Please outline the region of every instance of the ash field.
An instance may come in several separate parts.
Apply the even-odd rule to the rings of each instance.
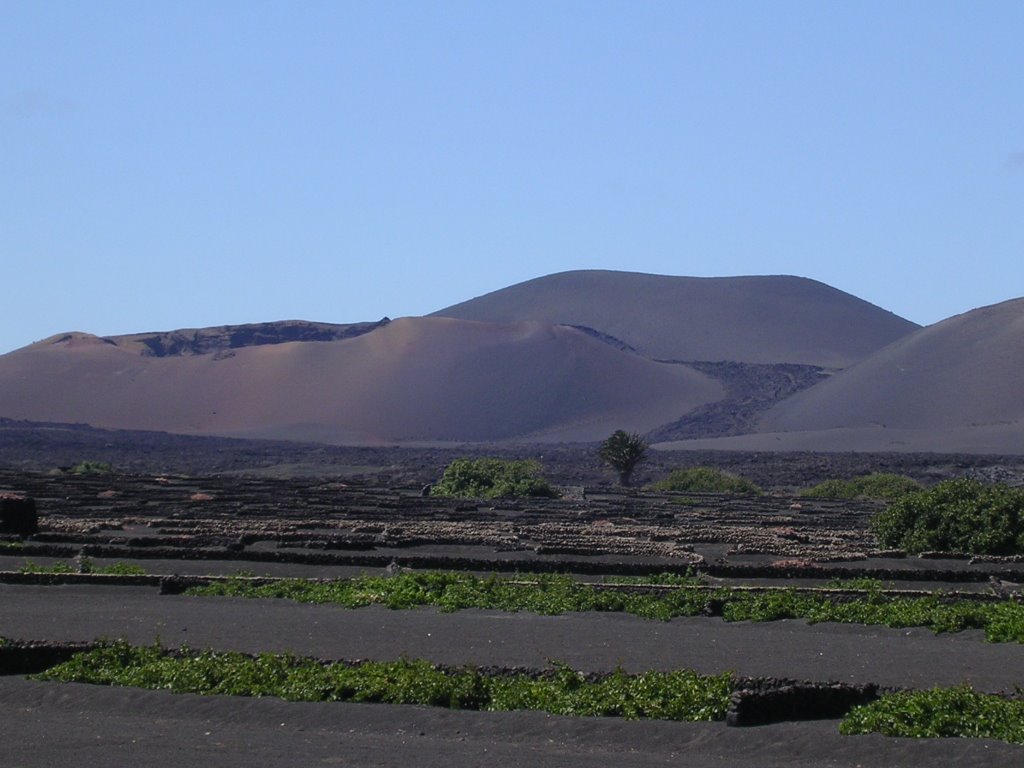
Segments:
[[[96,764],[178,765],[189,759],[216,766],[265,765],[781,765],[1020,765],[1024,748],[996,741],[841,736],[820,692],[932,688],[968,683],[981,692],[1012,693],[1024,675],[1018,643],[987,643],[979,630],[937,634],[926,628],[896,628],[792,619],[766,622],[728,621],[713,613],[661,621],[614,611],[543,615],[527,611],[356,608],[273,599],[184,595],[186,587],[224,580],[330,579],[446,571],[524,581],[559,572],[596,587],[657,592],[659,574],[691,574],[711,588],[820,590],[838,577],[879,578],[895,595],[950,591],[986,600],[990,579],[1024,582],[1020,558],[906,557],[879,549],[867,525],[879,502],[816,500],[795,495],[797,489],[824,479],[875,470],[896,471],[930,482],[960,475],[1019,481],[1024,461],[1006,456],[654,452],[636,479],[643,484],[677,467],[709,462],[753,478],[769,491],[758,497],[619,489],[598,462],[593,444],[516,448],[504,455],[542,455],[546,474],[564,493],[560,499],[459,500],[422,496],[423,485],[438,478],[447,462],[470,449],[351,448],[152,435],[21,423],[0,429],[0,492],[36,499],[40,531],[23,540],[10,537],[0,559],[0,601],[7,652],[0,693],[11,766],[67,765],[85,755]],[[272,697],[207,696],[28,679],[23,673],[26,648],[55,655],[102,639],[250,653],[285,652],[326,661],[386,661],[413,657],[443,666],[541,672],[557,661],[589,675],[686,668],[704,674],[733,673],[746,689],[733,692],[734,725],[551,715],[540,712],[481,712],[397,704],[288,702]],[[757,696],[782,690],[796,702],[774,707],[767,723],[742,727]],[[77,475],[59,467],[62,453],[130,467],[110,474]],[[135,566],[130,574],[102,573],[112,564]]]

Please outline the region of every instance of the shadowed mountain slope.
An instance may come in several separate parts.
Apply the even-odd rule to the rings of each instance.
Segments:
[[[814,280],[789,276],[694,278],[594,270],[565,272],[520,283],[435,312],[435,316],[494,322],[538,321],[583,326],[611,337],[654,359],[694,361],[729,361],[760,364],[795,363],[842,369],[917,329],[917,325],[851,295]]]
[[[503,325],[438,318],[404,318],[354,337],[314,343],[298,341],[242,346],[207,354],[181,353],[158,356],[138,337],[101,338],[79,333],[60,335],[0,357],[0,416],[41,421],[82,422],[100,427],[155,430],[180,433],[314,440],[341,443],[453,440],[597,440],[619,427],[646,432],[724,395],[721,384],[686,366],[660,364],[614,348],[573,328],[533,323]]]
[[[892,428],[927,429],[990,425],[1024,420],[1024,299],[1017,299],[967,312],[923,329],[899,341],[857,365],[773,407],[760,422],[759,431],[782,431],[881,426]]]
[[[1024,454],[1024,298],[969,311],[913,333],[854,366],[779,403],[765,413],[756,427],[758,433],[713,440],[698,440],[669,444],[673,447],[749,450],[845,450],[868,451],[902,450]]]

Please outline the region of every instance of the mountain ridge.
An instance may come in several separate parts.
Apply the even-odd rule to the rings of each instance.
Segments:
[[[493,324],[442,318],[401,318],[354,337],[324,342],[290,342],[236,348],[227,356],[219,354],[155,356],[142,354],[136,345],[119,346],[99,337],[71,333],[0,356],[0,416],[38,421],[83,422],[99,427],[144,429],[182,433],[362,443],[445,440],[599,440],[621,423],[644,432],[723,395],[721,384],[688,367],[663,365],[615,348],[580,331],[541,323]]]
[[[1024,403],[1018,383],[1024,379],[1024,298],[976,309],[923,328],[819,281],[789,276],[691,278],[584,269],[536,278],[423,317],[341,324],[294,320],[101,337],[79,332],[59,334],[0,357],[0,417],[189,434],[303,440],[343,444],[595,441],[620,428],[647,434],[649,440],[677,447],[770,450],[900,450],[1007,451],[1024,442]],[[509,312],[526,320],[451,318],[460,307],[485,314]]]
[[[534,278],[439,310],[429,315],[495,322],[539,321],[587,327],[614,338],[653,359],[717,362],[728,361],[758,364],[792,363],[843,369],[920,326],[820,281],[794,276],[690,277],[601,270],[575,270]]]
[[[144,356],[160,357],[224,353],[233,349],[291,342],[328,341],[350,338],[370,332],[389,323],[391,318],[385,317],[376,322],[338,324],[299,320],[287,320],[181,329],[103,336],[77,331],[56,334],[34,344],[43,345],[94,338],[103,343],[134,351]]]
[[[1024,379],[1024,298],[1017,298],[958,314],[908,335],[848,369],[765,410],[749,434],[730,437],[667,442],[665,447],[694,449],[804,451],[923,451],[983,453],[1024,453],[1024,399],[1021,395],[1021,383]]]

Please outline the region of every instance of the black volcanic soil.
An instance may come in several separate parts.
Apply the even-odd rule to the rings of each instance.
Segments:
[[[87,641],[102,637],[123,638],[137,645],[161,640],[162,644],[249,652],[289,652],[324,659],[392,660],[403,657],[424,658],[436,664],[544,668],[556,660],[586,672],[607,672],[621,666],[628,672],[690,668],[707,675],[730,671],[742,676],[877,684],[886,687],[926,688],[970,683],[981,691],[1010,693],[1021,680],[1021,648],[1015,644],[986,642],[980,631],[937,635],[924,628],[905,629],[825,623],[812,625],[796,620],[754,623],[699,617],[657,621],[619,613],[577,613],[555,616],[480,610],[443,613],[431,608],[393,611],[381,606],[353,609],[272,599],[216,598],[158,594],[157,588],[95,585],[0,585],[0,598],[9,610],[3,633],[8,636],[58,642]]]
[[[836,721],[798,722],[751,728],[727,728],[721,723],[694,724],[555,717],[537,713],[480,713],[385,705],[287,703],[272,699],[249,700],[34,682],[18,677],[0,677],[0,731],[8,736],[5,754],[12,765],[28,767],[70,764],[86,753],[93,764],[179,765],[185,757],[216,766],[371,765],[541,766],[598,765],[651,766],[680,761],[693,766],[929,766],[933,765],[1016,766],[1024,757],[1024,748],[990,741],[918,740],[839,736]],[[621,615],[582,614],[554,617],[474,611],[443,615],[433,610],[343,609],[275,601],[159,596],[153,588],[0,586],[7,635],[40,639],[76,639],[102,636],[247,650],[289,650],[330,658],[394,658],[405,654],[458,664],[470,662],[541,666],[557,658],[584,669],[693,667],[706,671],[783,672],[813,679],[876,680],[920,686],[972,680],[981,689],[1007,690],[1019,679],[1020,647],[986,644],[977,635],[937,636],[923,630],[894,630],[796,622],[755,625],[702,618],[657,622]]]
[[[28,560],[51,564],[84,553],[98,566],[118,561],[138,563],[154,574],[225,574],[241,570],[270,575],[342,576],[383,572],[385,565],[515,571],[567,570],[590,580],[695,567],[714,583],[812,585],[836,573],[881,575],[898,588],[983,590],[989,574],[1024,581],[1024,562],[900,557],[877,551],[866,525],[877,504],[801,500],[781,491],[758,499],[694,494],[685,497],[618,490],[592,461],[593,446],[543,447],[545,467],[569,492],[564,500],[475,502],[422,498],[419,484],[434,479],[456,449],[326,449],[319,446],[142,436],[78,428],[5,425],[0,435],[0,492],[32,496],[39,504],[41,532],[0,558],[0,636],[27,641],[91,641],[102,637],[251,651],[286,650],[327,659],[393,659],[405,654],[445,663],[541,667],[556,659],[585,670],[694,668],[700,671],[917,688],[970,681],[982,690],[1011,691],[1024,681],[1024,658],[1018,645],[985,643],[979,632],[934,636],[931,631],[785,621],[750,625],[705,616],[658,623],[623,614],[587,613],[548,617],[480,610],[445,614],[429,608],[401,611],[161,594],[156,576],[143,579],[35,578],[13,573]],[[177,766],[192,761],[205,766],[611,766],[934,766],[1016,766],[1024,763],[1024,748],[990,741],[841,737],[833,720],[754,727],[557,717],[534,713],[484,713],[383,705],[291,703],[35,682],[19,676],[0,676],[0,727],[6,764],[31,768],[71,764]],[[1014,475],[1015,460],[925,456],[793,456],[767,463],[762,455],[713,455],[717,464],[781,489],[843,469],[903,471],[928,480],[967,472]],[[107,461],[132,472],[82,477],[53,469],[85,459]],[[707,456],[655,454],[646,472],[651,476]]]
[[[551,481],[565,485],[613,485],[617,477],[599,463],[596,444],[493,445],[481,444],[442,444],[420,447],[351,447],[269,440],[249,440],[175,435],[159,432],[96,429],[85,425],[49,424],[0,418],[0,467],[17,467],[45,472],[73,466],[84,460],[105,462],[124,472],[160,474],[212,475],[225,473],[282,477],[306,476],[344,478],[386,486],[419,485],[435,481],[449,462],[466,454],[538,459]],[[766,453],[719,451],[674,451],[652,450],[635,475],[637,485],[661,479],[673,469],[701,465],[715,466],[747,478],[768,489],[796,489],[830,479],[851,477],[876,471],[905,474],[927,483],[978,472],[995,472],[992,479],[1024,483],[1024,456],[920,453]]]
[[[85,758],[93,765],[144,765],[150,768],[178,768],[183,765],[201,765],[207,768],[292,768],[299,766],[466,768],[485,766],[531,766],[557,768],[565,766],[643,768],[676,764],[696,768],[747,766],[751,768],[800,768],[872,766],[910,767],[952,765],[968,768],[1007,768],[1020,765],[1022,749],[993,741],[887,739],[878,735],[849,738],[838,735],[835,721],[785,723],[765,728],[729,729],[718,723],[698,724],[550,716],[542,713],[477,713],[411,706],[289,703],[274,699],[180,696],[154,691],[40,683],[17,678],[0,678],[0,734],[5,735],[4,759],[17,768],[46,768],[78,764]]]
[[[646,437],[651,443],[696,438],[729,436],[754,432],[760,416],[778,402],[827,378],[826,370],[817,366],[789,364],[754,364],[731,362],[694,362],[672,361],[690,366],[721,381],[726,389],[725,399],[696,408],[681,419],[653,430]]]

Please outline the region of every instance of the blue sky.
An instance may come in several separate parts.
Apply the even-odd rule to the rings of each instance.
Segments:
[[[566,269],[603,268],[681,275],[797,274],[821,280],[923,324],[1024,293],[1024,7],[1018,2],[517,2],[63,2],[0,0],[0,262],[4,285],[0,353],[67,329],[107,334],[292,318],[346,322],[422,314],[513,283]]]

